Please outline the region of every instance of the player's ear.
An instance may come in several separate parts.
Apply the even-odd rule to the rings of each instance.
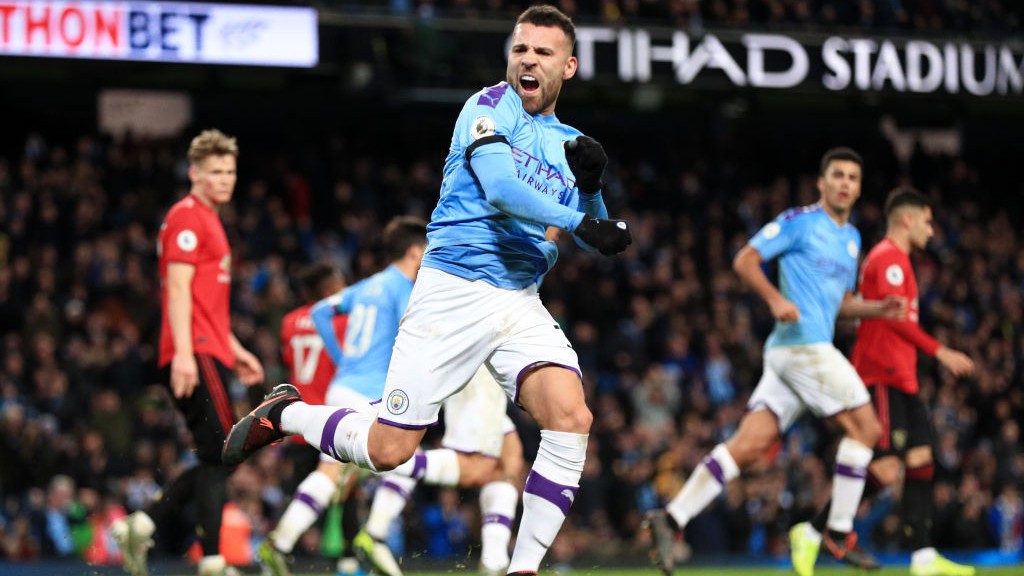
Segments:
[[[915,212],[914,210],[902,210],[900,216],[903,225],[907,228],[911,228],[914,224]]]
[[[570,56],[566,63],[563,73],[562,80],[568,80],[574,76],[578,68],[578,59],[574,56]]]

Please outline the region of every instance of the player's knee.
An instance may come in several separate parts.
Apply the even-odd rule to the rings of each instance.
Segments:
[[[424,430],[413,430],[403,429],[376,422],[370,428],[366,445],[369,458],[372,462],[374,468],[379,472],[392,470],[410,459],[415,453],[424,434]]]
[[[740,468],[744,468],[765,455],[779,439],[777,420],[770,412],[762,410],[752,413],[743,419],[737,433],[725,444],[734,460]]]
[[[393,470],[407,460],[408,458],[403,459],[399,453],[391,451],[385,451],[381,454],[376,454],[372,455],[373,464],[377,472],[385,472]]]
[[[593,415],[585,404],[572,411],[566,421],[566,428],[562,431],[572,432],[582,434],[588,434],[591,428],[593,420]]]
[[[339,462],[322,462],[317,465],[317,471],[324,475],[332,481],[337,482],[345,465]]]
[[[502,475],[501,468],[497,460],[484,457],[480,457],[467,466],[461,466],[459,483],[462,488],[480,488],[489,482],[501,479]]]
[[[908,469],[925,467],[933,465],[933,455],[930,446],[921,446],[919,447],[911,448],[907,453],[905,457],[905,464]]]
[[[871,418],[864,422],[860,431],[862,437],[857,439],[866,446],[873,449],[882,436],[882,428],[880,423],[877,418]]]
[[[549,411],[537,419],[542,428],[549,430],[582,434],[588,434],[594,417],[584,403]]]
[[[409,460],[415,454],[415,447],[408,448],[399,443],[378,446],[371,453],[371,458],[375,467],[378,472],[390,471]]]
[[[727,443],[727,449],[739,468],[743,469],[752,464],[768,452],[775,440],[767,437],[751,436],[742,437],[738,437]]]
[[[497,477],[493,480],[500,481],[504,481],[519,485],[522,481],[523,473],[523,463],[521,458],[518,462],[513,462],[503,461],[497,472]]]
[[[843,427],[845,428],[846,436],[869,448],[874,448],[882,436],[882,426],[873,409],[863,407],[854,411],[850,417],[843,421]]]
[[[885,462],[878,465],[872,465],[870,471],[876,482],[882,486],[889,486],[893,485],[897,482],[900,470],[898,462]]]

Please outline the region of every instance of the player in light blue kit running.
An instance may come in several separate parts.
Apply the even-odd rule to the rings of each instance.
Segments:
[[[717,497],[742,470],[762,457],[806,409],[816,416],[833,419],[846,432],[837,451],[833,482],[833,504],[824,541],[841,555],[856,546],[852,523],[864,486],[866,471],[881,430],[867,391],[853,367],[832,343],[836,316],[900,318],[906,311],[906,302],[896,299],[868,302],[853,297],[861,242],[859,232],[848,220],[853,205],[861,193],[862,158],[850,148],[835,148],[824,153],[817,183],[822,199],[814,205],[787,210],[760,230],[736,256],[732,266],[741,279],[768,304],[777,323],[765,344],[763,376],[748,401],[748,410],[733,437],[713,449],[665,508],[652,511],[648,516],[655,556],[664,573],[670,574],[674,563],[674,543],[683,527]],[[764,262],[778,258],[779,289],[772,284],[761,267]],[[797,567],[800,576],[808,576]]]
[[[556,261],[557,246],[544,238],[548,225],[572,232],[580,245],[609,256],[623,251],[632,241],[627,222],[608,219],[601,192],[606,156],[599,142],[560,122],[553,113],[563,82],[576,74],[577,60],[572,55],[576,29],[569,18],[552,6],[534,6],[520,14],[513,32],[505,81],[470,97],[457,120],[446,162],[440,198],[429,225],[428,246],[395,346],[377,419],[351,409],[304,405],[290,385],[279,385],[257,409],[235,426],[225,445],[224,462],[238,463],[259,448],[289,434],[300,434],[324,452],[374,471],[393,469],[412,457],[427,427],[436,424],[441,403],[466,385],[480,366],[485,365],[508,396],[528,411],[542,428],[538,454],[524,488],[522,520],[508,572],[535,573],[560,528],[578,490],[592,417],[585,403],[577,357],[567,339],[537,296],[537,283]]]
[[[370,415],[376,415],[376,407],[370,403],[380,399],[400,320],[405,312],[426,246],[426,222],[418,218],[403,216],[392,219],[383,230],[382,243],[389,265],[381,271],[317,302],[310,310],[310,317],[336,370],[326,394],[325,405],[329,407],[348,406]],[[298,486],[292,500],[268,538],[258,548],[258,559],[270,576],[286,576],[290,573],[286,559],[303,533],[313,525],[338,492],[347,493],[350,485],[342,463],[328,455],[321,455],[321,463]],[[348,314],[344,342],[339,342],[334,323],[335,314]],[[339,562],[339,573],[354,573],[358,567]]]

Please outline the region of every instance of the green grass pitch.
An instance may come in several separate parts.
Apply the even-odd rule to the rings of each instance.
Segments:
[[[793,576],[793,571],[783,568],[726,567],[704,566],[684,566],[675,570],[674,574],[678,576],[695,576],[699,575],[720,576]],[[868,572],[846,567],[822,567],[815,570],[815,576],[909,576],[909,570],[905,567],[887,567],[877,571]],[[592,569],[576,567],[562,576],[659,576],[660,572],[652,568],[610,569]],[[1021,576],[1024,572],[1024,566],[1006,567],[978,568],[977,576]],[[476,570],[466,568],[461,570],[420,572],[405,572],[406,576],[450,576],[454,574],[477,574]],[[333,576],[333,573],[302,573],[295,576]],[[540,576],[559,576],[558,572],[541,570]]]

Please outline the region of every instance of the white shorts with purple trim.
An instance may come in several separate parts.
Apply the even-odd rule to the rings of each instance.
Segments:
[[[504,392],[485,367],[481,367],[463,390],[448,398],[444,403],[445,433],[441,442],[443,447],[466,453],[476,453],[493,458],[500,458],[505,435],[515,431],[515,425],[506,413],[507,400]]]
[[[826,417],[867,404],[871,401],[869,393],[853,366],[841,352],[830,343],[773,347],[766,350],[764,360],[764,373],[747,403],[748,410],[769,409],[778,417],[780,430],[785,431],[807,410],[818,417]]]
[[[436,424],[442,403],[464,387],[482,365],[489,369],[507,397],[517,400],[519,376],[527,369],[538,364],[560,365],[579,374],[578,358],[560,327],[540,301],[535,285],[519,290],[501,289],[481,281],[471,281],[431,268],[421,268],[396,340],[381,403],[377,407],[380,422],[407,428],[422,428]]]

